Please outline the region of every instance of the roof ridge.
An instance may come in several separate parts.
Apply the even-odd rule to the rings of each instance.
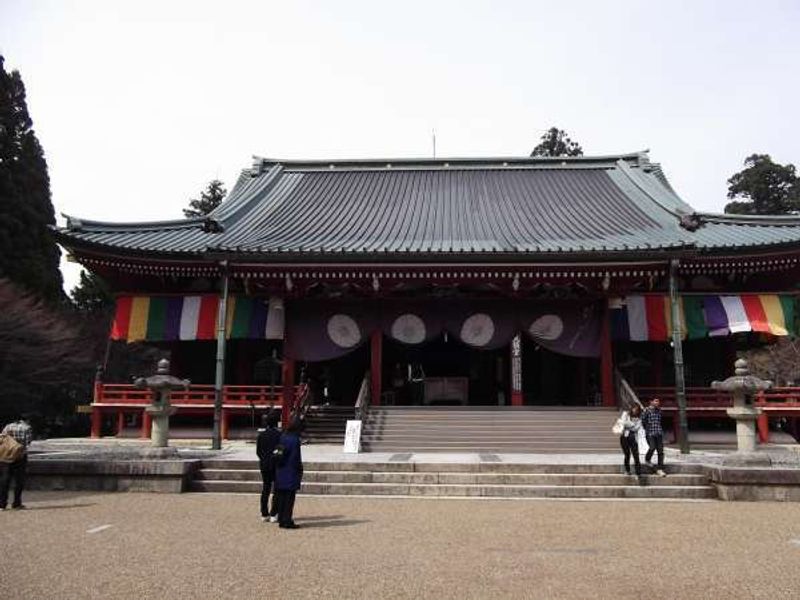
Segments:
[[[268,165],[281,165],[286,168],[309,167],[323,168],[328,167],[360,167],[372,168],[376,166],[396,165],[401,166],[421,165],[430,166],[470,165],[503,166],[533,164],[545,164],[557,166],[564,164],[599,163],[612,167],[621,160],[639,165],[650,164],[646,150],[639,152],[590,156],[560,156],[554,157],[534,156],[452,157],[400,157],[366,158],[281,159],[253,156],[254,169],[264,168]]]

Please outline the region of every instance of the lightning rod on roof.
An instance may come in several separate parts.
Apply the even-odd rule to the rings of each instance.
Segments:
[[[433,155],[434,160],[436,157],[436,137],[435,130],[432,130],[432,139]]]

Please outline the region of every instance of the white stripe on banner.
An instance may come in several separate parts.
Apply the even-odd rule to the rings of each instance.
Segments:
[[[183,298],[183,307],[181,317],[179,335],[179,340],[195,340],[197,336],[197,330],[201,301],[201,297],[197,296],[188,296]]]
[[[648,341],[648,331],[646,310],[644,297],[640,296],[631,296],[626,298],[630,339],[632,341]]]
[[[740,296],[719,296],[728,320],[728,327],[731,333],[750,332],[752,328],[748,318]]]
[[[265,339],[280,340],[284,340],[284,329],[285,317],[284,304],[281,298],[273,297],[269,299],[267,319],[265,331]]]

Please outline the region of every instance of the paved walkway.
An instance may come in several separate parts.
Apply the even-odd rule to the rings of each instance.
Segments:
[[[337,598],[458,598],[601,598],[734,598],[795,599],[800,588],[800,504],[534,501],[492,500],[485,501],[336,498],[299,498],[295,517],[304,528],[292,532],[259,522],[256,495],[212,495],[100,494],[39,492],[26,495],[29,510],[0,512],[0,530],[7,547],[0,562],[1,587],[16,599],[151,598]]]

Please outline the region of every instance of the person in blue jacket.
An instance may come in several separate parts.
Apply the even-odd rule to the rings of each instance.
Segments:
[[[295,529],[299,527],[293,520],[293,512],[296,493],[300,489],[303,472],[300,438],[300,433],[303,427],[303,419],[295,418],[281,436],[277,450],[283,452],[276,458],[275,485],[279,528]]]

